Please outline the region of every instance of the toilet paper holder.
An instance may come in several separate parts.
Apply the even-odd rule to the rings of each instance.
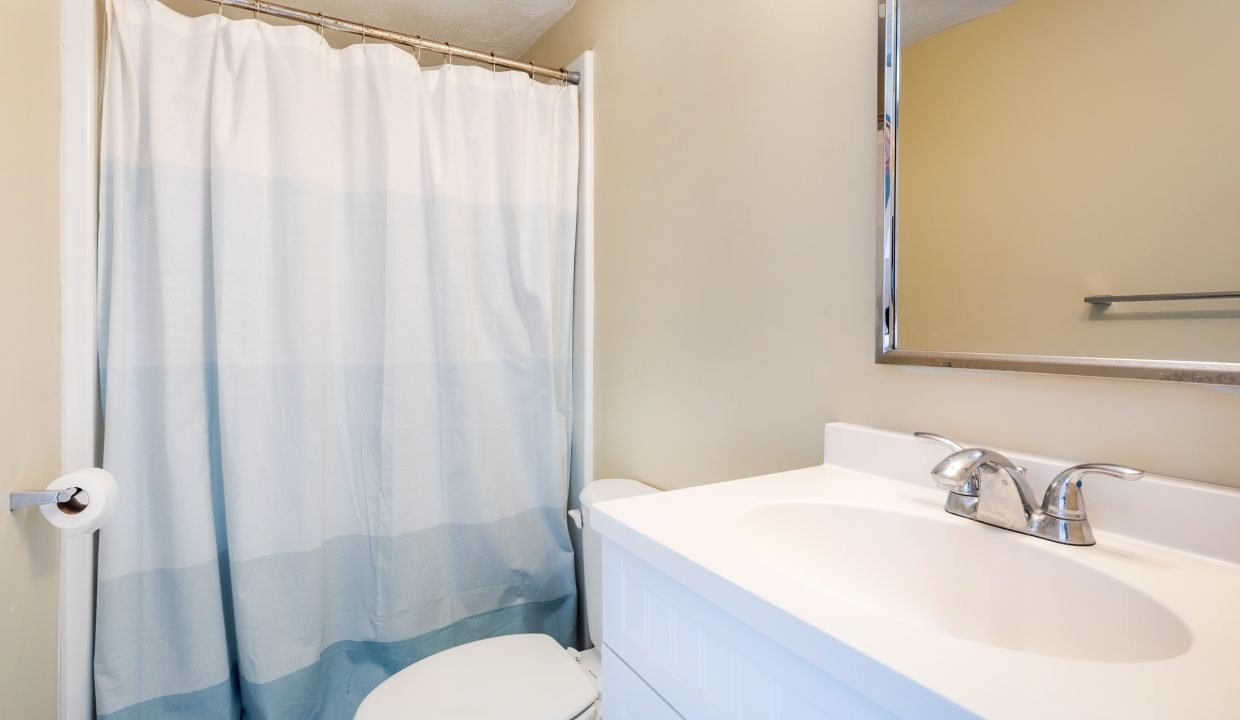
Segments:
[[[55,504],[64,512],[74,514],[82,511],[89,503],[89,494],[80,488],[73,487],[60,490],[22,491],[15,491],[10,493],[10,512],[24,508]]]

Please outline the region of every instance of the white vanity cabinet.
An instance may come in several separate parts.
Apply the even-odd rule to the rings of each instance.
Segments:
[[[604,546],[604,713],[607,720],[718,719],[787,720],[892,718],[892,714],[688,589],[684,584],[641,560],[609,540]]]

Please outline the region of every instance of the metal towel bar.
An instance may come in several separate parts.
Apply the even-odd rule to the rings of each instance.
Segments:
[[[1240,291],[1223,291],[1221,292],[1201,292],[1179,293],[1150,294],[1116,295],[1098,295],[1085,297],[1084,302],[1093,305],[1105,306],[1119,302],[1173,301],[1190,300],[1200,300],[1234,298],[1240,298]]]

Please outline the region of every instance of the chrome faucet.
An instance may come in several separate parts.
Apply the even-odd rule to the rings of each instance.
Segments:
[[[1113,464],[1087,464],[1071,467],[1058,474],[1048,487],[1039,506],[1034,503],[1034,495],[1025,477],[1026,470],[995,451],[982,448],[967,448],[947,438],[930,433],[916,432],[915,437],[945,445],[953,451],[930,471],[935,482],[949,491],[945,506],[947,512],[998,527],[1069,545],[1094,545],[1095,541],[1086,513],[1081,479],[1088,474],[1102,474],[1126,480],[1136,480],[1144,475],[1144,471]]]

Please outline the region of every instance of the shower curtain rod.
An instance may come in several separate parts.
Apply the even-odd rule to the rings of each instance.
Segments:
[[[576,85],[580,83],[580,73],[522,62],[471,49],[454,46],[446,42],[439,42],[329,16],[261,0],[204,0],[214,4],[242,8],[273,16],[281,17],[317,26],[421,49],[429,50],[452,59],[463,58],[487,65],[523,71],[533,76],[546,77]]]

